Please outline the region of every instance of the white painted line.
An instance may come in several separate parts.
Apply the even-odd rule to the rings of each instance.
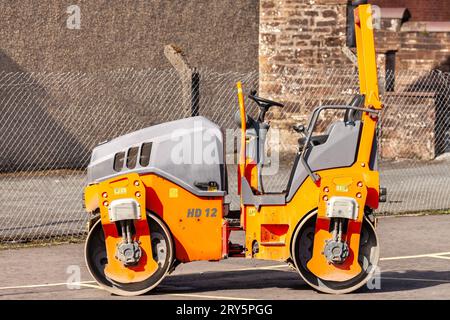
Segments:
[[[285,264],[280,264],[282,265],[274,265],[259,267],[254,267],[240,268],[236,269],[224,270],[223,272],[232,272],[243,271],[262,270],[268,270],[284,268],[289,268],[289,265]],[[218,272],[216,271],[211,271],[214,272]],[[221,272],[223,271],[219,271]]]
[[[103,288],[95,284],[91,284],[83,283],[85,284],[80,284],[80,286],[91,288],[97,289],[101,289],[104,290]]]
[[[384,277],[382,274],[381,276],[381,280],[385,279],[394,280],[398,280],[413,281],[418,282],[416,281],[425,282],[433,282],[446,283],[450,283],[450,281],[448,280],[431,279],[413,278],[400,278],[388,277]]]
[[[61,286],[69,286],[73,287],[78,285],[81,286],[87,287],[100,288],[100,287],[96,285],[92,285],[92,283],[97,283],[94,281],[84,281],[77,283],[76,282],[66,283],[68,282],[60,283],[40,284],[36,285],[26,285],[18,286],[0,287],[0,290],[21,289],[32,288],[48,287]]]
[[[431,256],[429,256],[433,258],[444,259],[450,260],[450,257],[447,256],[433,255]]]
[[[431,257],[445,255],[450,255],[450,252],[441,252],[439,253],[433,253],[417,255],[403,256],[392,257],[380,258],[380,261],[399,260],[404,259],[411,259],[418,258]]]
[[[437,253],[433,253],[417,255],[402,256],[390,257],[380,258],[380,261],[400,260],[405,259],[425,258],[429,257],[433,257],[445,259],[450,259],[450,257],[444,257],[444,255],[450,255],[450,252],[439,252]],[[218,271],[220,272],[236,272],[241,271],[264,270],[270,270],[275,269],[290,268],[289,265],[285,264],[282,264],[278,265],[274,265],[258,267],[253,267],[241,268],[226,270]],[[211,271],[212,272],[218,272],[216,271]],[[210,272],[210,271],[206,271],[206,272]]]
[[[222,296],[208,295],[190,294],[169,294],[167,295],[174,296],[187,297],[191,297],[207,299],[211,299],[228,300],[258,300],[256,299],[237,297]]]
[[[96,283],[94,281],[85,281],[78,283],[54,283],[48,284],[30,285],[16,286],[4,287],[0,287],[0,290],[22,289],[33,288],[51,287],[60,286],[65,286],[69,285],[74,286],[78,285],[81,287],[86,287],[104,290],[104,289],[97,285],[91,283]],[[255,300],[257,299],[243,298],[236,297],[220,296],[209,295],[187,294],[166,294],[171,296],[190,297],[200,298],[207,299],[230,300]]]
[[[450,259],[450,257],[445,257],[445,255],[450,255],[450,252],[439,252],[437,253],[433,253],[417,255],[402,256],[390,257],[380,258],[380,261],[387,261],[394,260],[409,259],[422,258],[433,257],[445,259]],[[240,268],[227,270],[217,271],[205,271],[208,272],[236,272],[241,271],[264,270],[270,270],[274,269],[290,268],[288,264],[281,264],[279,265],[274,265],[258,267],[257,266],[253,267]]]

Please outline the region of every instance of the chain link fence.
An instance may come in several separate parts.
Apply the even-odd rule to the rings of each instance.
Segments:
[[[271,112],[268,116],[273,128],[279,130],[280,143],[270,145],[271,149],[280,151],[280,166],[277,174],[263,177],[266,191],[282,191],[287,184],[299,136],[292,129],[292,124],[307,123],[309,112],[320,104],[347,104],[358,91],[357,69],[298,70],[294,73],[287,69],[248,73],[229,72],[220,73],[204,69],[196,70],[196,80],[188,83],[190,90],[186,90],[186,80],[193,77],[180,76],[175,70],[124,70],[92,73],[0,73],[0,221],[0,242],[9,243],[85,235],[88,216],[82,208],[82,192],[86,182],[85,169],[89,162],[91,149],[101,142],[149,126],[197,114],[205,116],[225,129],[236,129],[234,114],[238,109],[235,83],[241,80],[247,93],[252,89],[259,89],[260,95],[285,103],[285,107]],[[388,202],[382,204],[379,211],[389,213],[426,210],[450,209],[450,157],[445,156],[450,150],[450,74],[433,71],[429,72],[400,72],[382,75],[380,86],[386,89],[381,96],[385,105],[379,130],[379,145],[381,184],[388,188]],[[235,154],[227,155],[229,186],[233,206],[237,207]],[[338,114],[326,113],[322,119],[319,132]],[[247,99],[248,113],[255,115],[258,108]]]

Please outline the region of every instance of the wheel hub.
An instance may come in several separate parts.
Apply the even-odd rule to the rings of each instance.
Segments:
[[[118,245],[116,253],[116,258],[119,260],[126,266],[134,265],[138,263],[140,258],[141,258],[142,253],[141,249],[136,241],[134,241],[130,243],[125,243],[123,242]]]
[[[324,254],[328,262],[338,264],[343,263],[348,256],[349,254],[349,249],[347,243],[341,241],[329,240],[328,242],[327,240],[324,250]]]

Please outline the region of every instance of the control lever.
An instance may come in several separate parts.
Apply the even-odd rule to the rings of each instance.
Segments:
[[[267,99],[262,98],[257,96],[257,91],[255,90],[251,90],[249,97],[251,99],[259,106],[260,110],[260,112],[258,118],[258,122],[264,122],[265,116],[267,112],[270,108],[274,106],[279,107],[284,107],[284,105],[278,102]]]
[[[216,181],[203,182],[199,182],[195,181],[194,184],[196,187],[202,190],[207,191],[217,191],[218,189],[218,185]]]
[[[297,124],[299,125],[294,125],[293,127],[294,131],[298,132],[296,133],[300,133],[304,135],[305,135],[305,126],[301,124]]]
[[[298,140],[298,152],[302,152],[301,151],[303,148],[304,144],[306,140],[306,135],[305,131],[306,129],[304,125],[302,124],[296,124],[298,125],[294,125],[293,128],[294,131],[303,135],[303,137],[300,137]]]

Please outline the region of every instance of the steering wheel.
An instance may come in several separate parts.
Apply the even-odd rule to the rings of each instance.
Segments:
[[[277,107],[284,107],[284,104],[257,96],[257,92],[256,90],[252,90],[249,95],[248,97],[254,101],[259,107],[261,109],[259,114],[258,119],[259,122],[263,122],[265,117],[266,112],[272,107],[276,106]]]

